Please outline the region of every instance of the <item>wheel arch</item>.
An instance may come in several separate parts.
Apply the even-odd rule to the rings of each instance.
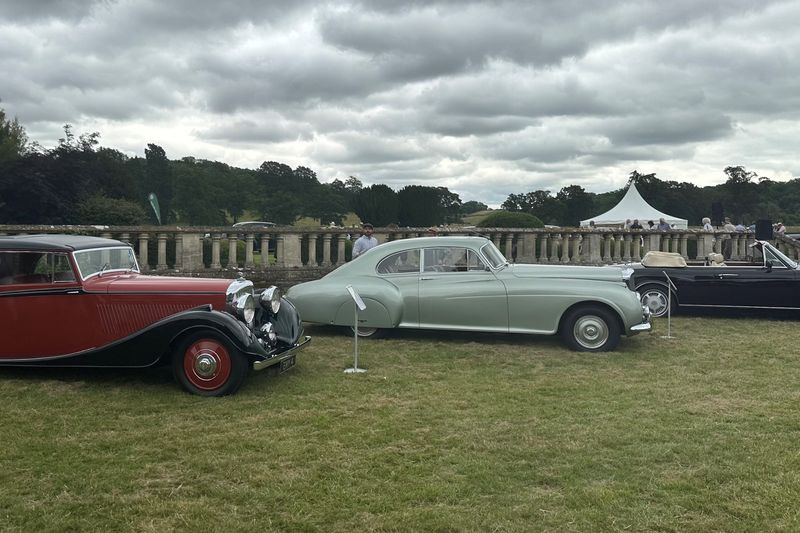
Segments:
[[[583,300],[585,301],[576,302],[565,309],[559,318],[557,332],[561,332],[563,330],[564,322],[569,315],[575,310],[582,307],[600,307],[610,312],[616,319],[617,326],[620,328],[620,332],[625,336],[626,329],[623,317],[620,311],[606,302],[598,300]]]
[[[670,293],[670,297],[671,301],[676,307],[680,305],[680,301],[678,297],[677,292],[669,287],[668,283],[662,279],[647,278],[637,282],[634,290],[639,293],[643,288],[649,285],[656,285],[666,290]]]

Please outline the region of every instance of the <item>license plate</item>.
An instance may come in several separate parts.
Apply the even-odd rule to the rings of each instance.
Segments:
[[[293,355],[283,360],[280,363],[280,372],[284,372],[294,366],[296,362],[296,356]]]

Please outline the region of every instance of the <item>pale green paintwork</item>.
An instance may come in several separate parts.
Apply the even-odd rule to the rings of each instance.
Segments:
[[[487,271],[378,273],[377,266],[387,256],[404,250],[421,249],[425,258],[424,249],[447,247],[466,248],[478,253],[488,264],[487,255],[480,252],[486,245],[502,257],[490,241],[482,237],[430,237],[394,241],[380,245],[351,262],[340,267],[319,280],[300,284],[291,288],[286,295],[297,307],[303,320],[313,323],[353,326],[354,304],[345,287],[352,284],[366,304],[366,310],[359,312],[359,326],[365,327],[389,328],[394,327],[551,334],[557,333],[563,314],[573,306],[588,303],[602,304],[613,310],[620,319],[623,334],[632,334],[630,327],[644,323],[641,303],[624,282],[620,268],[611,266],[592,267],[551,265],[504,265]]]

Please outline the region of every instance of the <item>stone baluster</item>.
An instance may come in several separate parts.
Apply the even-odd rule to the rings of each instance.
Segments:
[[[332,263],[331,250],[331,246],[332,234],[323,234],[323,255],[322,259],[321,266],[326,267],[330,266]]]
[[[269,258],[269,252],[270,234],[266,233],[262,233],[260,236],[261,258],[261,266],[265,268],[270,267]]]
[[[623,235],[622,250],[622,261],[626,263],[632,261],[632,243],[635,237],[629,233]]]
[[[685,259],[689,259],[688,252],[688,234],[682,233],[679,238],[680,253]]]
[[[559,250],[563,243],[563,235],[559,233],[553,235],[553,241],[551,245],[551,256],[548,262],[555,263],[560,262],[560,257]]]
[[[218,233],[214,233],[212,236],[211,256],[210,269],[217,270],[222,269],[221,260],[221,235]]]
[[[695,259],[699,261],[704,261],[709,253],[713,252],[714,237],[713,233],[707,232],[697,233],[697,253]]]
[[[337,265],[341,265],[345,263],[345,251],[346,243],[345,245],[346,238],[346,234],[339,234],[337,238]]]
[[[318,235],[314,233],[309,233],[307,237],[307,251],[308,261],[307,266],[311,266],[315,267],[318,265],[317,252],[316,247],[317,243]]]
[[[523,233],[518,242],[518,262],[529,263],[536,263],[536,243],[537,233]]]
[[[631,236],[631,261],[635,262],[639,262],[642,257],[642,251],[643,237],[639,234],[635,234]]]
[[[669,252],[670,251],[670,247],[671,235],[667,234],[663,234],[661,237],[660,250],[665,252]]]
[[[646,236],[645,242],[645,247],[646,251],[657,251],[661,249],[661,236],[657,233],[651,233]]]
[[[168,268],[167,263],[167,255],[166,251],[167,237],[167,233],[158,233],[157,236],[157,264],[156,268],[159,270],[164,270]]]
[[[569,263],[570,261],[569,253],[570,249],[570,243],[571,233],[565,233],[561,235],[562,240],[561,245],[561,256],[560,261],[563,263]]]
[[[491,234],[491,239],[494,244],[498,249],[499,250],[501,249],[500,240],[500,234],[498,233],[495,233]]]
[[[504,254],[509,261],[512,262],[514,261],[513,246],[514,234],[510,233],[505,233],[505,250]]]
[[[238,267],[237,249],[238,237],[234,234],[228,234],[229,248],[229,253],[228,264],[226,265],[228,269],[237,269]]]
[[[538,262],[545,263],[549,262],[548,247],[548,243],[550,234],[546,233],[542,233],[540,240],[540,254],[538,258]]]
[[[572,234],[571,243],[571,263],[581,263],[581,245],[583,237],[580,233]]]
[[[276,237],[276,265],[280,267],[286,267],[285,250],[285,241],[284,234],[278,234]]]
[[[255,237],[253,233],[245,234],[245,262],[244,264],[245,268],[252,268],[255,266],[254,259],[254,245]]]
[[[139,267],[143,272],[150,269],[149,259],[147,255],[147,247],[149,243],[150,237],[147,233],[139,233]]]
[[[622,235],[618,234],[613,234],[611,237],[613,246],[612,253],[612,262],[619,263],[621,260],[622,255],[621,250],[622,244],[623,242]]]
[[[174,268],[179,270],[183,267],[185,262],[183,257],[184,249],[184,234],[180,233],[175,233],[175,263]]]
[[[610,263],[612,260],[611,250],[612,246],[613,236],[612,234],[605,234],[603,238],[603,252],[602,259],[604,263]]]

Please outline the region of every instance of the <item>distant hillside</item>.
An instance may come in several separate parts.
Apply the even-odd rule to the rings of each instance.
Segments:
[[[496,210],[482,210],[462,217],[462,220],[465,225],[476,225],[490,214]]]

